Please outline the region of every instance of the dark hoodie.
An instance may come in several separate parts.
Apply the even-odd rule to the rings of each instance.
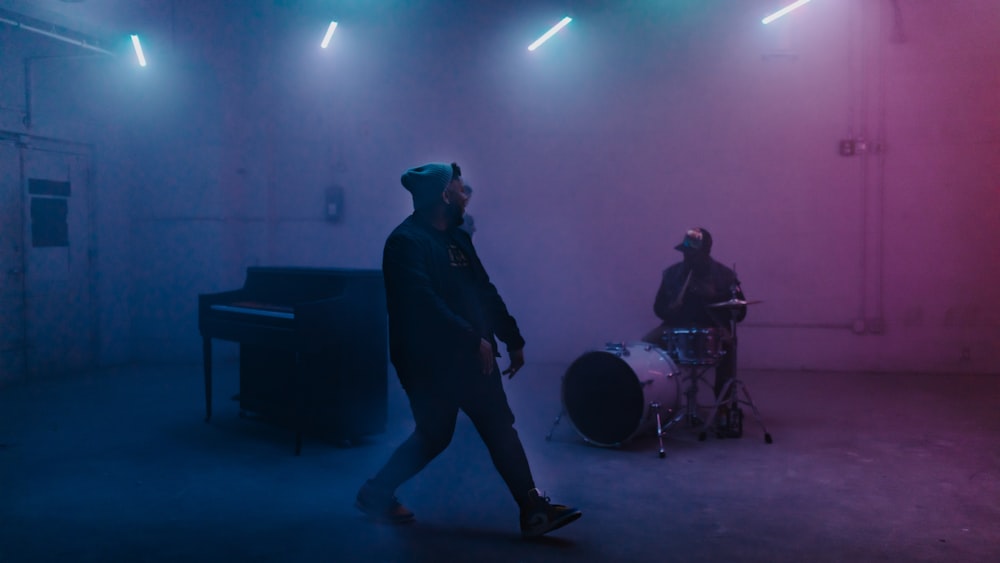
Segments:
[[[440,231],[423,221],[416,215],[411,215],[392,232],[385,243],[382,268],[385,282],[389,320],[390,357],[405,388],[479,373],[479,339],[484,338],[497,349],[496,338],[504,342],[509,350],[519,350],[525,345],[516,323],[488,276],[476,253],[469,234],[455,227]]]

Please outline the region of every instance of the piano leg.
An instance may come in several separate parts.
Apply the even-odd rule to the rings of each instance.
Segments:
[[[210,420],[212,412],[212,343],[210,337],[203,337],[203,353],[204,373],[206,412],[205,422]]]

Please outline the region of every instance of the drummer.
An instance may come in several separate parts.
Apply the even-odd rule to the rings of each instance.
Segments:
[[[732,299],[745,300],[740,284],[733,270],[710,257],[713,241],[710,232],[703,228],[693,228],[687,231],[682,241],[674,248],[683,253],[683,260],[672,265],[665,270],[654,302],[654,312],[664,323],[647,334],[642,340],[663,346],[662,337],[673,328],[717,328],[721,335],[721,348],[724,353],[715,366],[714,390],[717,399],[726,382],[733,377],[735,347],[729,326],[731,321],[741,322],[746,314],[746,307],[708,307],[708,305],[724,302]]]

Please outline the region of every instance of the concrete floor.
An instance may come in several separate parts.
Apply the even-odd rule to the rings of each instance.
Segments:
[[[560,380],[566,366],[529,365],[506,386],[538,485],[555,500],[583,509],[583,519],[536,542],[520,540],[516,510],[468,420],[462,417],[451,448],[399,491],[400,498],[417,513],[417,523],[397,528],[370,522],[353,508],[354,492],[409,432],[411,424],[405,398],[390,373],[388,431],[349,448],[307,438],[301,457],[294,456],[291,432],[238,416],[236,366],[217,366],[215,412],[211,424],[203,422],[202,372],[198,366],[140,366],[20,383],[0,388],[0,562],[37,561],[752,561],[785,562],[840,561],[1000,561],[1000,376],[766,372],[742,373],[775,441],[769,445],[748,417],[744,438],[699,440],[688,428],[671,433],[665,459],[658,458],[655,434],[642,435],[620,449],[588,446],[564,419],[548,442],[545,438],[560,407]]]

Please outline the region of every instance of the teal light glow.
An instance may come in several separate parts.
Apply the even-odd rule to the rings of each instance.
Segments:
[[[797,0],[797,1],[767,16],[761,20],[763,24],[767,24],[779,18],[809,2],[811,0]]]
[[[568,17],[564,17],[561,21],[554,26],[528,47],[528,51],[533,51],[572,21],[572,18]]]
[[[147,63],[142,49],[138,35],[132,33],[131,40],[140,66],[145,67]]]

